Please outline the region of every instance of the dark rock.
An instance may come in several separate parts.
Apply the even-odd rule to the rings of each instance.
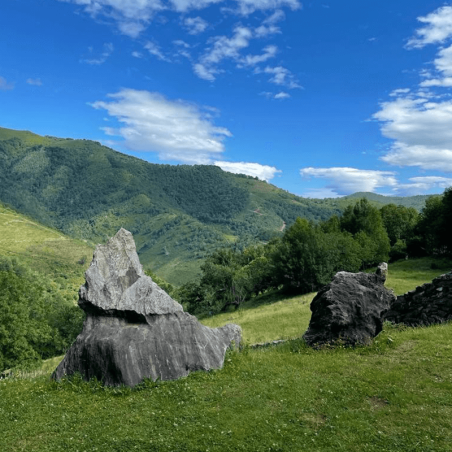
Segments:
[[[368,344],[382,329],[382,316],[396,298],[393,292],[384,287],[384,278],[379,274],[338,272],[334,277],[331,283],[322,288],[316,295],[311,304],[312,317],[308,329],[303,337],[310,346],[317,346],[342,341],[345,345]]]
[[[427,283],[417,287],[416,289],[408,292],[398,297],[396,302],[392,304],[390,309],[384,314],[384,319],[396,323],[403,323],[409,326],[415,326],[436,324],[452,320],[452,272],[440,276],[434,279],[431,283]]]
[[[123,385],[134,386],[146,378],[168,380],[188,375],[191,371],[215,369],[223,366],[225,353],[228,348],[239,345],[242,331],[238,325],[229,324],[221,328],[211,329],[198,322],[196,318],[184,312],[182,306],[174,300],[145,274],[139,261],[131,232],[121,229],[106,245],[97,247],[91,265],[86,273],[86,284],[80,288],[79,305],[87,314],[82,331],[52,376],[56,379],[78,372],[87,380],[94,377],[109,385]]]
[[[388,272],[388,264],[384,262],[382,263],[380,263],[377,268],[375,273],[381,278],[383,282],[385,282],[387,278]]]

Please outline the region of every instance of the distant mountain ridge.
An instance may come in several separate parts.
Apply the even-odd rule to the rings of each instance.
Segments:
[[[353,200],[362,198],[366,198],[370,201],[378,203],[382,205],[393,204],[400,205],[406,207],[412,207],[419,211],[425,206],[425,201],[432,196],[440,196],[438,195],[418,195],[406,197],[386,196],[370,192],[359,192],[346,196],[341,199]]]
[[[48,226],[55,228],[74,238],[87,240],[91,245],[105,241],[123,227],[131,231],[134,235],[141,262],[169,281],[178,284],[191,280],[195,277],[205,256],[216,249],[233,244],[239,248],[280,235],[284,224],[291,225],[298,216],[315,221],[324,220],[335,214],[341,214],[345,207],[356,200],[352,197],[333,199],[305,199],[249,176],[228,173],[213,165],[166,165],[154,164],[120,153],[93,141],[44,137],[28,132],[0,128],[0,201]]]

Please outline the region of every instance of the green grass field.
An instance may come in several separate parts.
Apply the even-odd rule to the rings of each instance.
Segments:
[[[76,301],[78,289],[84,282],[84,272],[91,262],[94,247],[84,241],[71,239],[55,229],[49,228],[37,222],[6,207],[0,203],[0,255],[15,258],[37,272],[51,278],[55,284],[55,289],[60,291],[67,297]],[[86,260],[83,264],[79,263],[82,259]]]
[[[311,350],[299,339],[292,339],[280,345],[256,349],[246,347],[240,352],[229,352],[223,369],[209,372],[197,372],[177,381],[161,382],[148,381],[136,388],[106,388],[94,381],[87,383],[75,378],[55,383],[48,378],[60,358],[47,361],[41,371],[0,380],[0,451],[7,451],[210,451],[442,451],[452,450],[452,323],[424,328],[395,328],[388,324],[371,346],[367,348]],[[232,321],[242,325],[246,344],[282,338],[300,337],[308,325],[310,294],[277,301],[272,297],[252,301],[239,310],[202,320],[207,324],[216,326]],[[399,292],[404,285],[403,274],[416,285],[445,272],[442,268],[431,271],[428,260],[402,262],[391,266],[387,285]]]

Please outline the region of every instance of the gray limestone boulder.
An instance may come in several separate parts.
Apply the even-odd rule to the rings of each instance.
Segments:
[[[132,234],[122,228],[106,245],[97,245],[91,265],[85,274],[86,284],[79,290],[79,305],[87,314],[82,331],[54,373],[53,378],[58,379],[78,372],[87,380],[94,377],[111,386],[122,385],[134,386],[146,378],[166,380],[179,378],[187,375],[192,371],[222,368],[226,349],[240,345],[242,331],[238,325],[228,324],[221,328],[212,329],[203,325],[193,316],[184,312],[182,307],[148,277],[144,273],[137,254]]]
[[[340,272],[336,274],[330,284],[323,287],[317,294],[311,304],[312,315],[308,329],[303,337],[309,345],[317,347],[326,344],[334,343],[340,340],[347,345],[368,344],[382,329],[384,313],[389,309],[391,304],[396,298],[393,292],[384,287],[388,267],[381,264],[375,274]]]

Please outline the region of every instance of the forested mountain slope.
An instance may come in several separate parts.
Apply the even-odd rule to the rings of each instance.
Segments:
[[[421,211],[425,205],[425,201],[433,195],[420,195],[405,197],[399,197],[385,196],[374,193],[368,192],[358,192],[351,195],[345,196],[341,201],[354,201],[357,199],[364,198],[368,199],[371,203],[377,203],[382,205],[393,204],[400,205],[406,207],[412,207],[419,211]]]
[[[55,228],[74,238],[83,239],[93,244],[105,241],[123,227],[133,232],[142,263],[171,282],[178,284],[191,280],[196,274],[204,258],[214,250],[234,243],[240,248],[259,241],[266,241],[274,235],[278,235],[285,225],[291,225],[298,216],[316,221],[341,213],[345,206],[354,201],[330,199],[323,200],[307,199],[291,194],[272,185],[251,177],[228,173],[215,166],[199,165],[157,165],[117,152],[94,141],[44,137],[31,133],[0,128],[0,201],[48,226]]]

